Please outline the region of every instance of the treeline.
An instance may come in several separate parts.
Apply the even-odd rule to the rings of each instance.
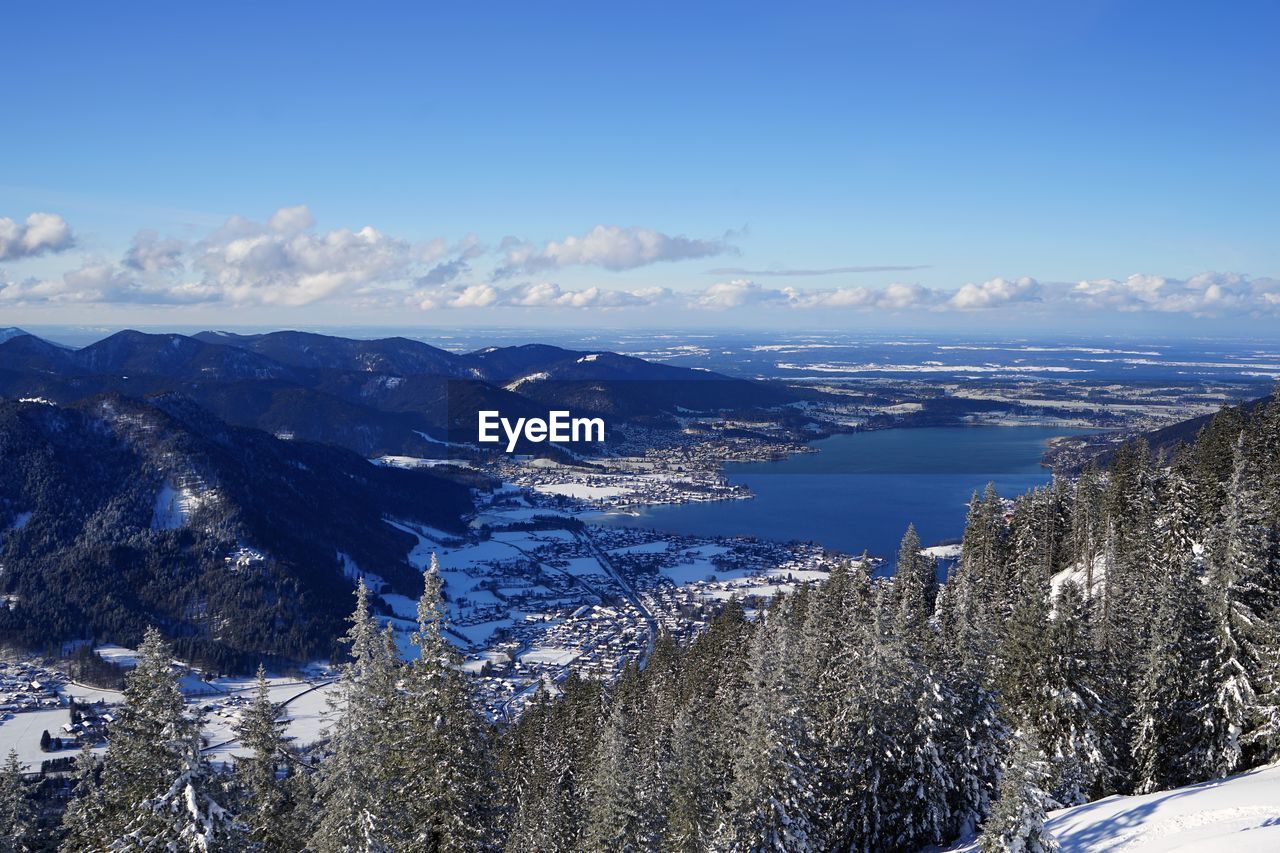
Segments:
[[[291,851],[603,850],[913,850],[978,831],[986,850],[1052,850],[1044,811],[1115,793],[1154,791],[1234,773],[1280,755],[1280,404],[1250,413],[1225,409],[1191,445],[1158,460],[1139,442],[1122,448],[1112,465],[1005,502],[990,488],[971,502],[962,559],[944,586],[911,529],[904,538],[894,579],[873,579],[866,561],[855,561],[751,614],[732,601],[706,631],[683,647],[661,636],[644,666],[629,665],[613,686],[575,678],[545,691],[517,723],[497,729],[483,722],[443,635],[439,575],[429,570],[419,611],[418,661],[400,664],[389,632],[379,630],[360,585],[331,727],[322,745],[300,754],[286,745],[264,688],[240,735],[252,754],[227,775],[212,773],[194,747],[158,635],[148,636],[142,666],[129,680],[129,709],[101,767],[86,758],[65,826],[65,849],[254,849]]]
[[[502,816],[507,844],[564,850],[912,850],[981,828],[987,849],[1048,849],[1042,826],[1045,809],[1119,793],[1148,792],[1227,775],[1277,758],[1280,748],[1280,403],[1253,410],[1224,409],[1192,444],[1156,460],[1141,441],[1123,446],[1106,472],[1093,469],[1007,502],[989,488],[971,502],[961,562],[942,588],[913,531],[903,539],[895,579],[872,580],[863,561],[837,570],[824,582],[776,601],[750,621],[731,605],[705,634],[682,650],[661,641],[644,669],[629,668],[612,690],[571,680],[560,699],[535,706],[504,739]]]

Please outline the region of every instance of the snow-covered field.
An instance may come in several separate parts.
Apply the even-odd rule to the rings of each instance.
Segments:
[[[546,494],[552,494],[588,500],[595,500],[612,497],[618,497],[630,494],[630,490],[624,486],[608,485],[589,485],[581,483],[561,483],[557,484],[541,484],[534,487],[536,491]]]
[[[1137,796],[1114,796],[1080,806],[1052,812],[1047,827],[1056,837],[1064,853],[1099,853],[1103,851],[1142,851],[1146,853],[1257,853],[1280,850],[1280,765],[1275,765],[1224,779],[1153,794]],[[977,851],[976,842],[952,850]]]

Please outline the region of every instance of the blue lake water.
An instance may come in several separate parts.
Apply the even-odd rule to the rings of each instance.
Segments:
[[[752,499],[643,507],[635,515],[613,513],[598,520],[607,525],[650,528],[688,535],[750,535],[768,539],[812,541],[846,553],[892,557],[909,522],[915,524],[925,546],[961,537],[970,495],[991,480],[1003,496],[1015,496],[1049,481],[1051,473],[1039,463],[1049,438],[1080,433],[1080,429],[981,426],[882,430],[834,436],[814,443],[817,453],[798,454],[779,461],[729,464],[725,470],[730,481],[748,486],[756,496]]]

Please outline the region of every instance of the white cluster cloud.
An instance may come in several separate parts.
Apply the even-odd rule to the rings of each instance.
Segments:
[[[74,237],[70,228],[62,217],[53,213],[35,212],[27,216],[24,222],[20,223],[10,218],[0,218],[0,261],[11,261],[66,250],[74,244]]]
[[[787,298],[785,291],[765,287],[748,279],[735,279],[730,281],[715,283],[690,297],[692,303],[695,307],[714,310],[724,310],[764,304],[786,302]]]
[[[612,271],[628,270],[656,263],[708,257],[734,251],[725,238],[709,240],[672,236],[647,228],[597,225],[584,236],[570,235],[559,241],[549,241],[540,246],[511,238],[504,240],[505,262],[496,275],[500,278],[522,273],[531,274],[574,266],[593,266]]]
[[[705,272],[714,275],[729,275],[747,277],[807,277],[857,273],[914,271],[930,268],[922,265],[881,265],[879,266],[851,266],[820,268],[774,269],[754,270],[737,267],[725,267],[709,269]]]
[[[1067,282],[1044,282],[1031,278],[995,278],[946,290],[913,283],[825,288],[764,284],[741,274],[694,290],[649,287],[625,289],[597,286],[569,288],[536,274],[579,265],[614,271],[735,251],[726,241],[672,237],[648,228],[597,226],[585,235],[537,245],[509,238],[493,249],[472,235],[456,242],[438,238],[415,243],[370,228],[319,230],[307,206],[281,207],[261,223],[236,215],[202,239],[186,241],[141,230],[120,258],[83,257],[77,267],[55,278],[12,280],[0,268],[0,304],[113,303],[164,305],[198,304],[299,306],[338,299],[356,307],[433,311],[453,309],[566,309],[611,310],[657,308],[680,311],[795,310],[801,311],[964,312],[1015,310],[1034,312],[1158,312],[1207,317],[1280,315],[1280,280],[1209,272],[1185,279],[1146,275]],[[0,260],[14,260],[70,247],[75,239],[65,220],[55,214],[34,213],[22,223],[0,218]],[[835,269],[791,271],[797,277],[835,273]],[[532,280],[507,283],[519,272]],[[845,267],[838,270],[869,271],[870,267]]]
[[[409,305],[424,310],[435,310],[447,308],[483,308],[498,307],[521,308],[604,308],[651,307],[674,300],[674,293],[668,288],[622,290],[591,287],[575,290],[567,290],[552,282],[539,282],[503,286],[493,283],[483,283],[464,286],[442,286],[420,289],[410,294],[405,300]]]
[[[832,289],[802,290],[794,288],[784,288],[781,292],[786,295],[791,306],[799,308],[826,308],[898,311],[935,306],[946,299],[945,292],[929,289],[917,284],[892,283],[883,288],[865,287],[864,286]]]
[[[1025,277],[1014,280],[997,278],[979,284],[965,283],[948,301],[949,306],[959,310],[978,310],[999,307],[1014,303],[1040,301],[1044,289],[1040,283],[1030,278]]]
[[[1066,296],[1068,301],[1085,308],[1114,310],[1128,312],[1149,311],[1207,316],[1260,313],[1280,313],[1280,280],[1268,278],[1250,278],[1236,274],[1206,273],[1184,280],[1148,275],[1132,275],[1124,279],[1105,279],[1082,281],[1070,288]]]
[[[7,283],[0,291],[0,300],[12,302],[61,302],[179,304],[218,302],[230,304],[301,306],[382,285],[390,286],[406,278],[415,260],[410,244],[369,227],[313,232],[314,218],[305,206],[280,208],[264,224],[235,216],[203,240],[191,242],[161,237],[153,231],[140,232],[119,262],[92,258],[59,279]]]
[[[404,277],[411,263],[411,248],[407,242],[385,235],[368,225],[358,230],[336,229],[319,233],[309,232],[314,221],[305,206],[278,210],[264,226],[236,217],[208,239],[193,247],[191,265],[200,273],[202,286],[225,301],[237,304],[304,305]]]

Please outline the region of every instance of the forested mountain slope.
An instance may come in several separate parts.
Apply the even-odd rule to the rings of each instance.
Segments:
[[[305,442],[283,441],[258,431],[229,426],[179,395],[160,396],[146,403],[111,394],[66,408],[40,403],[0,402],[0,588],[9,605],[0,610],[0,638],[30,647],[53,649],[75,638],[135,644],[147,624],[158,624],[196,659],[231,662],[268,655],[295,660],[331,653],[331,639],[339,634],[353,580],[343,574],[352,565],[381,576],[397,590],[416,596],[422,582],[405,559],[414,539],[382,521],[388,516],[454,529],[471,506],[466,487],[425,472],[379,467],[348,451]]]
[[[1216,442],[1224,438],[1234,439],[1244,421],[1256,410],[1275,402],[1276,396],[1272,395],[1242,402],[1233,406],[1225,406],[1218,412],[1182,421],[1144,434],[1142,439],[1152,453],[1158,456],[1167,456],[1177,450],[1180,444]],[[1101,464],[1108,464],[1116,455],[1118,448],[1111,448],[1098,455],[1095,459]]]
[[[679,431],[678,411],[737,412],[784,405],[800,397],[784,386],[731,378],[704,371],[668,366],[606,352],[580,352],[543,345],[492,348],[459,355],[409,339],[359,340],[297,332],[244,335],[208,331],[194,336],[123,331],[78,350],[69,350],[15,330],[13,336],[0,342],[0,397],[40,397],[66,404],[108,391],[141,399],[177,390],[229,423],[345,447],[368,457],[389,454],[439,456],[441,439],[474,442],[477,410],[496,410],[511,418],[545,416],[548,409],[571,407],[577,414],[610,416],[615,423],[635,419],[649,426]]]

